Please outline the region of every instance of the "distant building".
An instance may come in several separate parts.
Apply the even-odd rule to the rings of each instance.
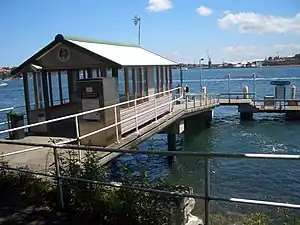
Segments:
[[[10,70],[5,68],[0,68],[0,74],[9,74],[10,72]]]

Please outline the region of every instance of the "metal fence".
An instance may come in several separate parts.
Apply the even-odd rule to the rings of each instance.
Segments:
[[[106,148],[89,146],[89,147],[59,144],[39,144],[8,141],[0,141],[0,143],[29,146],[43,148],[53,148],[55,168],[55,175],[50,175],[46,173],[36,172],[2,166],[0,168],[7,170],[11,170],[43,176],[52,178],[56,180],[58,190],[60,197],[60,203],[61,207],[65,207],[64,202],[62,180],[70,180],[94,184],[139,191],[167,195],[196,198],[204,200],[205,202],[204,210],[205,216],[204,220],[206,225],[210,225],[210,216],[211,212],[210,207],[210,202],[213,201],[229,202],[259,205],[281,207],[295,209],[300,209],[300,204],[295,204],[279,202],[248,199],[238,198],[232,197],[228,198],[211,195],[210,188],[211,190],[211,184],[210,179],[211,173],[210,160],[220,158],[233,159],[242,158],[251,160],[256,159],[265,159],[272,160],[276,159],[285,160],[293,160],[300,161],[300,155],[272,154],[255,154],[251,153],[247,154],[237,153],[238,154],[220,153],[187,152],[167,151],[169,152],[159,151],[131,150],[110,149]],[[89,151],[128,154],[142,154],[147,155],[170,156],[176,156],[195,157],[204,159],[205,162],[204,167],[205,172],[204,179],[204,195],[195,193],[191,194],[155,189],[138,187],[134,186],[117,184],[110,182],[101,181],[71,177],[62,176],[60,172],[60,164],[58,151],[59,149],[65,150]],[[14,154],[20,154],[19,152]]]

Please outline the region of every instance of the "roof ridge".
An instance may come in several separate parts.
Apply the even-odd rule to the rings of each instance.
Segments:
[[[86,38],[82,37],[70,36],[63,36],[65,40],[79,41],[81,42],[94,43],[103,44],[112,45],[128,47],[138,47],[140,48],[141,46],[134,44],[127,44],[118,42],[106,41],[99,40],[95,39]]]

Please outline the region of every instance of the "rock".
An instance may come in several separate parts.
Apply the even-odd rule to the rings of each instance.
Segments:
[[[188,222],[184,225],[204,225],[203,221],[197,217],[192,215],[193,214],[189,214],[188,217]]]
[[[192,212],[195,206],[195,202],[196,203],[194,199],[195,198],[185,198],[185,204],[184,204],[185,206],[184,211],[185,209],[185,214],[186,216]]]

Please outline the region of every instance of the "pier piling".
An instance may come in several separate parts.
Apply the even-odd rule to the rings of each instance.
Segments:
[[[176,151],[176,134],[174,133],[168,133],[167,135],[168,147],[168,151]],[[168,161],[169,165],[172,165],[173,164],[175,160],[175,156],[168,156]]]

